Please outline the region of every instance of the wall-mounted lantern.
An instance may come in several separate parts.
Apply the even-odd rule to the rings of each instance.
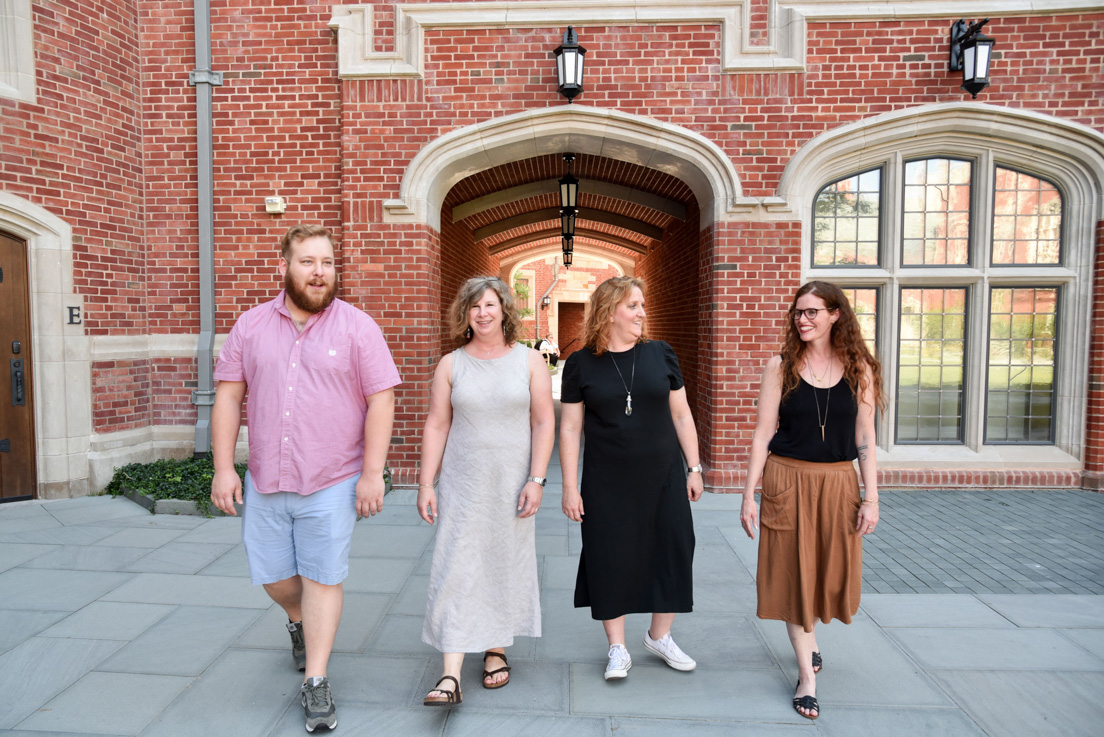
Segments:
[[[584,57],[587,51],[578,44],[578,37],[573,27],[568,27],[563,35],[562,44],[552,52],[556,60],[558,81],[558,92],[571,103],[575,97],[582,92]]]
[[[990,85],[989,69],[992,56],[992,49],[995,44],[994,39],[981,34],[980,29],[990,20],[987,18],[975,23],[968,23],[964,20],[959,20],[952,25],[950,34],[949,71],[962,71],[963,77],[962,89],[971,93],[975,100],[978,93]]]

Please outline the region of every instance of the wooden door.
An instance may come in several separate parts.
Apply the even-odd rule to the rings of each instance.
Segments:
[[[33,393],[32,389],[29,274],[26,243],[0,232],[0,502],[34,498],[36,490]]]

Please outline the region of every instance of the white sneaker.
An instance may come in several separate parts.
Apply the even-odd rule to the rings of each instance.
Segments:
[[[609,652],[609,660],[604,676],[606,680],[626,678],[629,670],[632,666],[632,660],[625,646],[620,644],[615,644],[610,647]]]
[[[646,632],[644,639],[644,645],[648,650],[662,658],[671,667],[680,671],[690,671],[696,668],[696,662],[682,651],[673,640],[669,633],[658,640],[654,640],[650,637],[650,633]]]

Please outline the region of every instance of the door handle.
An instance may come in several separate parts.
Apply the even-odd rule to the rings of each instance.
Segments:
[[[12,406],[25,406],[26,404],[24,375],[22,359],[10,359],[11,383],[11,394]]]

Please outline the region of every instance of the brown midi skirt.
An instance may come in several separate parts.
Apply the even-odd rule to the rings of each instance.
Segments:
[[[771,454],[766,461],[762,484],[757,581],[757,617],[764,619],[777,619],[801,626],[810,633],[818,620],[826,623],[835,618],[847,624],[859,608],[862,570],[862,540],[856,528],[860,499],[857,475],[852,462],[818,463],[792,459]]]

